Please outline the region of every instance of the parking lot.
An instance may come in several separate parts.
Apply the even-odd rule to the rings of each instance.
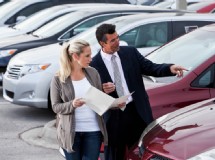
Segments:
[[[78,70],[82,76],[77,76],[75,66],[85,68],[79,54],[75,57],[77,51],[72,51],[70,40],[86,40],[90,45],[91,57],[95,57],[90,66],[95,67],[100,74],[102,82],[114,82],[116,91],[107,93],[114,97],[118,95],[117,88],[122,85],[121,90],[125,91],[123,95],[130,92],[135,92],[131,99],[132,113],[128,106],[121,119],[121,113],[116,110],[109,110],[105,117],[109,146],[112,147],[110,156],[117,160],[123,160],[123,156],[117,157],[122,147],[110,146],[116,144],[128,149],[124,157],[128,160],[156,160],[160,159],[187,160],[204,160],[215,159],[215,126],[214,122],[215,116],[215,0],[119,0],[105,0],[105,4],[102,0],[90,0],[89,3],[77,1],[77,4],[69,0],[0,0],[0,119],[0,160],[65,160],[58,150],[57,131],[62,140],[67,139],[74,132],[90,132],[104,129],[99,118],[99,128],[95,122],[95,114],[89,110],[87,104],[83,110],[75,109],[80,106],[74,101],[69,101],[75,97],[82,97],[85,93],[86,86],[76,86],[74,81],[79,81],[84,77],[89,77],[83,70]],[[59,62],[61,53],[67,58],[67,62],[71,62],[71,73],[64,75],[70,76],[71,81],[68,86],[63,84],[55,86],[51,82],[56,72],[65,70]],[[106,64],[104,57],[107,51],[108,56],[114,53],[118,54],[118,62],[121,66],[119,77],[123,76],[123,84],[117,85],[114,73],[118,67]],[[114,25],[116,32],[102,35],[102,39],[98,39],[98,28],[102,23]],[[59,116],[59,122],[58,131],[56,128],[55,113],[48,109],[52,108],[51,103],[54,110]],[[131,139],[138,142],[133,146],[125,144]],[[144,122],[137,127],[139,119],[134,119],[139,115]],[[140,130],[141,126],[146,126],[150,121],[154,121],[144,130]],[[105,160],[103,151],[100,155],[99,160]],[[63,147],[68,149],[67,141]],[[101,55],[95,56],[102,49]],[[102,60],[102,64],[95,62]],[[125,3],[114,4],[123,1]],[[140,83],[143,78],[144,84]],[[70,122],[72,126],[68,127]]]
[[[0,134],[0,144],[1,148],[0,150],[1,160],[29,160],[27,159],[36,160],[51,160],[49,159],[55,160],[59,160],[63,159],[57,150],[40,147],[29,144],[20,138],[20,134],[29,130],[33,128],[40,127],[42,126],[51,120],[53,120],[55,115],[49,111],[45,109],[37,109],[25,106],[20,106],[12,104],[6,101],[2,97],[2,87],[0,87],[0,129],[1,127]]]

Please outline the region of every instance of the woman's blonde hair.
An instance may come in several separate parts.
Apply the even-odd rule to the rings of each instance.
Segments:
[[[75,53],[79,56],[83,51],[84,48],[90,46],[89,43],[84,40],[72,40],[68,42],[63,44],[63,45],[60,57],[60,68],[57,73],[58,77],[59,75],[60,81],[65,82],[65,81],[71,74],[73,68],[72,63],[72,54]]]

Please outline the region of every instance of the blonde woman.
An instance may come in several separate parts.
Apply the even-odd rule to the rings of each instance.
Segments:
[[[60,69],[54,77],[51,84],[51,99],[53,111],[58,114],[59,122],[57,128],[57,136],[60,147],[63,148],[65,156],[67,160],[98,160],[102,139],[106,145],[107,143],[107,134],[104,122],[101,116],[100,116],[90,109],[80,97],[83,97],[88,89],[91,85],[101,90],[102,90],[101,81],[98,72],[93,68],[88,66],[91,61],[91,50],[89,45],[90,44],[83,40],[74,40],[76,41],[71,41],[64,45],[63,48],[60,59]]]

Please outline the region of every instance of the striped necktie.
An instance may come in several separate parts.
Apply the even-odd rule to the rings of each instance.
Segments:
[[[111,59],[112,67],[113,67],[114,79],[117,93],[119,97],[123,96],[124,95],[124,91],[123,89],[121,76],[118,65],[116,61],[116,55],[112,55]]]

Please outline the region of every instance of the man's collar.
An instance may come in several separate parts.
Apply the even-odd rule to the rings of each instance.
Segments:
[[[110,61],[111,61],[111,59],[112,55],[115,55],[116,57],[120,57],[119,56],[117,52],[112,53],[114,54],[110,54],[105,53],[101,48],[100,54],[101,53],[102,58],[107,60]]]

